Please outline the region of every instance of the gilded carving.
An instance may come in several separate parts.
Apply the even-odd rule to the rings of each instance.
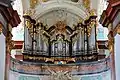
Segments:
[[[108,43],[108,47],[111,53],[112,52],[113,52],[114,40],[114,38],[109,38]]]
[[[35,14],[36,10],[31,8],[29,9],[24,12],[24,16],[31,16]]]
[[[66,26],[64,22],[60,21],[58,23],[57,21],[56,28],[56,33],[61,34],[61,33],[65,33],[66,31],[65,25]]]
[[[49,80],[73,80],[72,77],[72,75],[68,72],[67,71],[65,72],[61,71],[55,72],[51,70],[50,73],[51,71],[51,79]]]
[[[39,3],[43,2],[47,2],[49,0],[30,0],[30,8],[33,8],[31,9],[35,8],[35,6]]]
[[[117,30],[117,32],[120,36],[120,24],[119,23]]]
[[[87,31],[88,33],[88,38],[91,34],[91,27],[89,27]]]
[[[96,23],[96,19],[92,20],[91,20],[88,25],[87,28],[88,26],[87,30],[88,34],[88,38],[91,34],[92,27],[93,28],[95,28]]]
[[[82,23],[83,21],[84,20],[80,18],[79,21],[79,23]]]
[[[2,24],[0,24],[0,35],[2,32]]]
[[[28,29],[31,28],[32,25],[31,24],[29,20],[27,20],[26,19],[25,24]]]
[[[42,2],[47,2],[49,0],[42,0]]]
[[[83,4],[86,8],[87,9],[89,10],[90,8],[90,0],[83,0]]]
[[[92,16],[96,15],[96,10],[94,9],[93,8],[90,12],[91,17]]]
[[[38,0],[30,0],[30,8],[33,8],[31,9],[35,8],[36,4],[37,6]]]
[[[6,52],[9,53],[10,53],[14,46],[14,42],[13,44],[14,41],[12,39],[12,35],[9,31],[7,34],[6,41]]]

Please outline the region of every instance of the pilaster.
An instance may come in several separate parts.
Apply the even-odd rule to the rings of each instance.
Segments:
[[[8,80],[9,74],[10,63],[11,51],[14,47],[14,42],[13,44],[12,36],[10,28],[9,28],[7,32],[6,41],[6,55],[5,68],[5,80]],[[9,24],[8,27],[11,27]]]
[[[112,27],[112,24],[110,22],[109,27],[110,27],[108,37],[108,48],[110,51],[111,65],[111,78],[112,80],[116,80],[115,69],[115,59],[114,46],[114,39]]]

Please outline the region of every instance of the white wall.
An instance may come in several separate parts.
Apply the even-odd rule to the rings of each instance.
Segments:
[[[120,80],[120,35],[117,34],[115,37],[115,63],[116,75],[116,80]]]
[[[0,80],[4,80],[4,76],[5,66],[5,54],[6,56],[5,51],[6,51],[5,48],[5,37],[2,33],[0,36]]]
[[[50,80],[52,79],[48,76],[39,75],[38,77],[38,75],[34,75],[22,74],[16,72],[10,71],[9,75],[10,73],[9,77],[9,80]],[[74,76],[72,80],[111,80],[111,70],[106,71],[101,73],[96,74],[84,75],[78,75]]]
[[[42,76],[38,75],[40,76],[36,75],[32,75],[26,74],[21,74],[16,72],[10,71],[9,74],[9,80],[49,80],[49,77],[47,76]]]

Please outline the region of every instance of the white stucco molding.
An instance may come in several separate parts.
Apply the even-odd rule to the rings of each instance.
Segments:
[[[32,14],[32,18],[37,20],[38,19],[45,14],[55,10],[60,10],[58,9],[66,10],[66,11],[78,16],[79,17],[83,19],[87,19],[85,18],[89,15],[86,14],[88,14],[85,9],[82,5],[82,4],[75,3],[71,2],[73,3],[69,2],[65,1],[67,2],[60,2],[50,1],[46,3],[42,3],[35,8],[35,12],[33,16]]]

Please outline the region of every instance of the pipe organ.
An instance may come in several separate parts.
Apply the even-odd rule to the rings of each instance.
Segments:
[[[54,58],[58,58],[59,61],[59,58],[64,58],[69,57],[77,59],[75,60],[86,61],[93,60],[97,60],[97,54],[98,56],[96,41],[96,16],[90,16],[89,19],[84,21],[84,23],[79,23],[73,28],[70,27],[72,26],[68,26],[64,21],[59,21],[55,24],[54,24],[50,27],[49,28],[42,23],[38,23],[33,19],[30,16],[26,15],[24,16],[25,20],[25,24],[26,24],[24,35],[25,35],[24,49],[24,53],[23,51],[24,58],[27,55],[37,55],[41,57],[50,58],[52,57],[52,59]]]

